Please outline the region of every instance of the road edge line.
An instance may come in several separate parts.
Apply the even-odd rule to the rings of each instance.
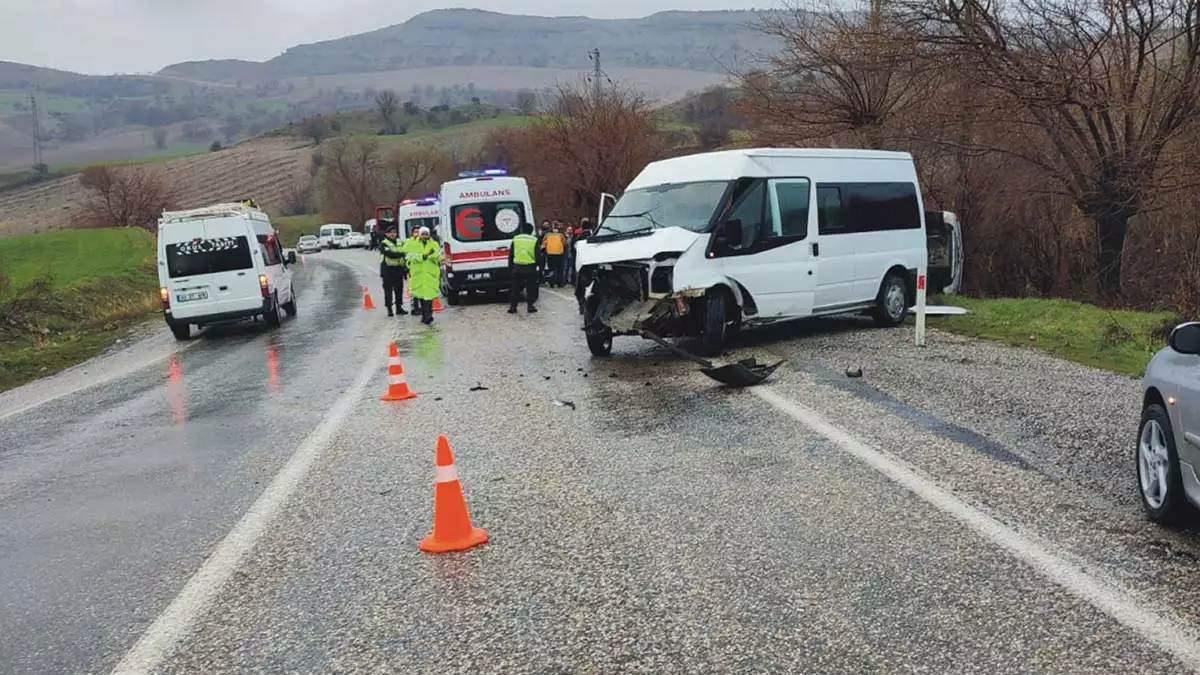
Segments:
[[[357,404],[367,386],[380,369],[380,359],[368,358],[354,381],[341,395],[317,428],[307,436],[247,511],[218,544],[167,607],[157,617],[111,671],[112,675],[139,675],[149,673],[163,663],[178,644],[191,630],[265,532],[268,526],[310,472],[317,459]]]
[[[1114,620],[1175,657],[1194,672],[1200,672],[1200,643],[1180,620],[1146,608],[1126,589],[1117,584],[1086,572],[1078,566],[1052,553],[1032,538],[1022,534],[960,498],[899,460],[871,446],[827,421],[816,412],[765,387],[754,387],[749,390],[768,404],[832,442],[845,452],[910,492],[934,508],[952,517],[984,539],[999,547],[1072,595],[1098,609]]]

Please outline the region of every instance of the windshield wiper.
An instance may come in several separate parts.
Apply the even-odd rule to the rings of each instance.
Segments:
[[[660,228],[661,226],[650,214],[657,209],[657,205],[655,208],[643,212],[631,214],[610,214],[604,220],[620,218],[644,218],[650,222],[651,226],[626,232],[619,231],[604,225],[597,229],[597,232],[606,230],[611,231],[619,235],[632,234]]]

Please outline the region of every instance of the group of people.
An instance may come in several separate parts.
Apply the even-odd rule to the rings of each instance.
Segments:
[[[559,220],[543,220],[538,236],[538,248],[544,255],[539,265],[542,281],[552,286],[560,287],[575,283],[574,256],[577,242],[587,237],[591,228],[590,219],[583,217],[578,227],[573,228]]]
[[[394,224],[389,224],[379,244],[382,256],[380,273],[383,281],[384,301],[388,316],[405,315],[410,313],[403,308],[403,283],[408,280],[412,299],[410,310],[413,316],[420,315],[422,322],[427,325],[433,322],[433,302],[440,294],[441,266],[442,256],[440,246],[432,238],[428,227],[414,227],[409,237],[403,240],[399,239],[398,227]]]
[[[380,270],[384,292],[383,297],[388,316],[418,314],[426,325],[433,323],[433,301],[440,295],[442,251],[427,227],[414,227],[408,238],[400,240],[397,225],[384,220],[386,230],[377,245],[382,255]],[[537,312],[538,287],[544,282],[559,287],[575,283],[574,261],[576,244],[590,235],[591,225],[589,218],[583,218],[578,227],[573,228],[557,220],[544,220],[538,234],[530,221],[523,223],[514,237],[509,252],[508,264],[512,272],[509,313],[516,313],[520,296],[524,292],[528,313]],[[408,280],[412,302],[409,312],[403,308],[403,287]]]

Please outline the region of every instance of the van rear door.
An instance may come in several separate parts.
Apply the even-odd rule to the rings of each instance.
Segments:
[[[248,309],[261,302],[258,278],[255,272],[254,251],[257,247],[243,221],[239,219],[217,219],[168,228],[160,235],[168,239],[164,244],[172,313],[177,318],[211,315]]]
[[[961,285],[962,271],[962,246],[961,229],[954,213],[940,211],[925,211],[928,258],[928,275],[930,283],[930,290],[934,293],[956,293]]]

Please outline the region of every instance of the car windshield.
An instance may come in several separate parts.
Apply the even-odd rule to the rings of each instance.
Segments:
[[[729,181],[706,181],[700,182],[668,184],[626,191],[612,208],[596,231],[597,235],[614,235],[675,226],[695,232],[706,231],[729,185]]]
[[[310,235],[307,235],[300,237],[299,242],[309,243],[317,241],[317,237]]]

